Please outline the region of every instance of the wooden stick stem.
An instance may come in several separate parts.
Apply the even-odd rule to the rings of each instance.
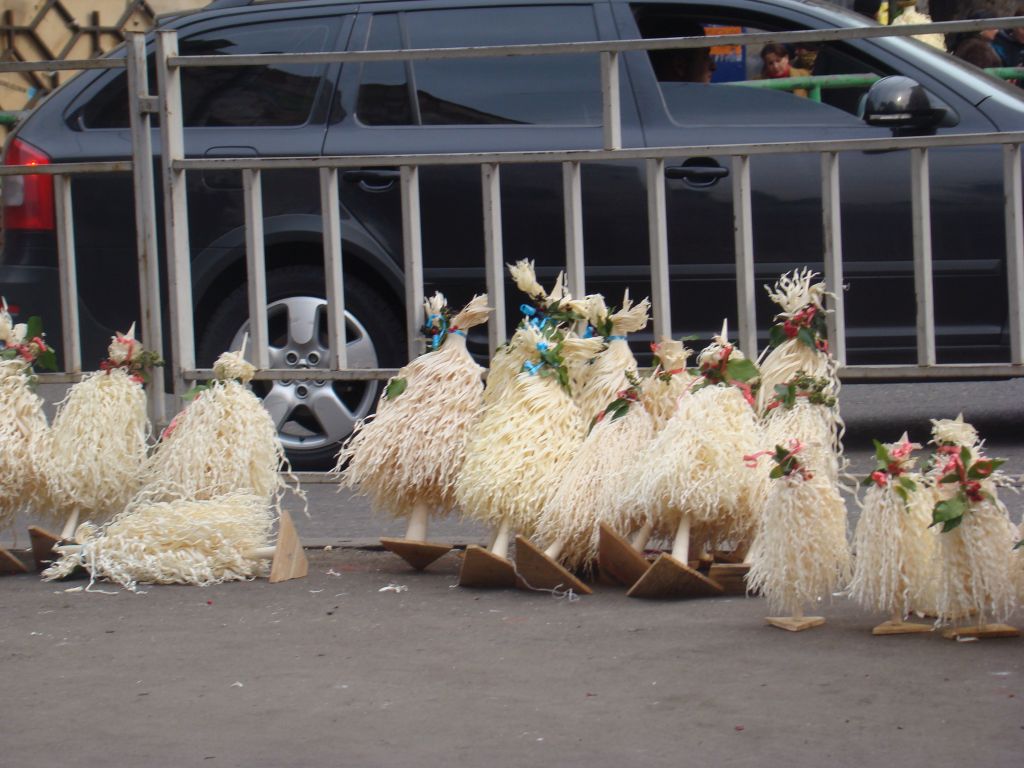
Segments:
[[[544,552],[545,556],[553,560],[557,561],[567,541],[566,537],[562,536],[555,540]]]
[[[690,520],[685,516],[681,518],[675,537],[672,548],[672,557],[683,564],[688,563],[690,531]]]
[[[79,511],[78,506],[74,507],[67,520],[62,530],[61,535],[61,540],[70,540],[72,537],[77,527],[79,516]]]
[[[418,501],[414,506],[410,515],[405,536],[406,540],[421,542],[426,541],[429,516],[429,509],[427,505]]]
[[[503,518],[495,535],[491,548],[492,554],[507,559],[509,546],[511,538],[511,521],[507,517]]]
[[[644,550],[653,532],[653,521],[648,521],[635,533],[631,545],[633,549],[639,552]]]

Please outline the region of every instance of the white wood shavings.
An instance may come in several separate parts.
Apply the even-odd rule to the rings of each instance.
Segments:
[[[771,612],[787,615],[798,614],[804,607],[828,596],[847,580],[850,562],[846,533],[846,509],[835,485],[821,472],[808,479],[797,473],[773,481],[764,508],[758,532],[750,552],[751,568],[747,577],[748,590],[758,591],[766,597]]]
[[[650,303],[647,297],[634,306],[627,291],[624,296],[622,309],[609,315],[603,300],[598,295],[600,309],[592,310],[588,319],[591,324],[599,327],[611,322],[607,348],[599,353],[581,375],[581,385],[578,393],[574,393],[587,425],[612,401],[617,398],[617,393],[630,385],[629,377],[636,377],[637,363],[626,339],[627,334],[641,330],[648,324]]]
[[[829,382],[828,394],[838,396],[839,386],[836,361],[826,351],[811,347],[797,337],[791,337],[775,347],[767,347],[758,363],[761,376],[761,387],[758,394],[757,408],[759,413],[763,413],[775,394],[775,386],[789,382],[801,371],[814,378],[826,378]],[[784,321],[791,319],[802,310],[809,306],[819,313],[824,313],[824,299],[826,292],[824,283],[814,283],[817,273],[805,269],[783,274],[773,288],[766,286],[769,297],[783,309],[777,318]]]
[[[31,372],[24,362],[18,359],[0,361],[0,531],[12,525],[17,515],[32,509],[39,513],[45,513],[44,479],[38,459],[44,453],[48,428],[41,401],[31,387]]]
[[[963,522],[954,530],[938,535],[938,582],[936,612],[938,622],[960,621],[973,613],[972,620],[983,625],[987,620],[1004,621],[1016,610],[1018,593],[1013,547],[1018,539],[1016,527],[1011,523],[1006,506],[994,495],[997,491],[994,485],[982,483],[993,498],[971,504],[970,510],[964,514]]]
[[[306,498],[292,475],[294,486],[287,485],[279,472],[288,472],[289,466],[271,417],[256,396],[237,380],[215,380],[172,420],[143,469],[139,500],[166,501],[176,499],[209,499],[226,493],[247,492],[278,502],[286,489]],[[218,361],[222,373],[232,372],[245,376],[248,364],[234,353],[225,353]]]
[[[78,566],[84,567],[94,580],[107,580],[132,590],[139,584],[145,583],[206,585],[228,581],[256,578],[269,572],[269,561],[255,558],[254,551],[268,546],[275,515],[266,498],[248,493],[233,493],[206,500],[179,500],[151,503],[141,502],[125,511],[100,528],[85,524],[78,528],[79,546],[68,548],[61,558],[42,575],[45,580],[61,578]]]
[[[841,468],[844,464],[839,443],[840,428],[836,409],[820,404],[814,404],[799,399],[791,408],[779,407],[768,411],[763,420],[764,447],[770,451],[777,445],[787,445],[789,440],[797,440],[804,446],[801,456],[801,461],[813,471],[824,472],[834,482],[838,482]]]
[[[147,456],[147,442],[150,432],[146,409],[146,396],[142,385],[123,367],[92,373],[70,388],[66,397],[58,406],[45,451],[39,459],[44,469],[49,507],[57,517],[64,518],[74,509],[78,509],[80,521],[105,519],[122,510],[140,487],[141,471]]]
[[[685,366],[692,352],[680,341],[664,338],[652,347],[660,362],[656,369],[642,381],[641,386],[643,404],[653,417],[656,430],[660,430],[676,412],[680,398],[687,395],[694,379]]]
[[[565,541],[560,560],[571,570],[590,570],[597,559],[599,522],[604,521],[624,536],[644,522],[636,520],[632,509],[622,506],[623,490],[631,484],[639,468],[638,459],[654,436],[654,422],[641,403],[634,401],[625,415],[615,419],[608,416],[596,423],[557,481],[556,491],[541,514],[536,539],[547,544],[557,541]]]
[[[340,452],[335,469],[342,487],[355,488],[368,496],[374,509],[398,516],[408,516],[416,505],[425,505],[436,515],[448,514],[455,505],[455,482],[465,460],[467,439],[483,408],[483,370],[467,352],[465,336],[449,333],[440,347],[421,356],[400,370],[396,378],[405,381],[405,390],[394,396],[382,395],[374,416],[359,424]],[[463,330],[485,321],[490,310],[486,305],[486,295],[476,298],[453,319],[452,326]],[[427,306],[428,314],[443,308]]]
[[[524,372],[517,375],[501,397],[495,402],[486,406],[469,439],[466,459],[456,483],[456,497],[464,515],[496,527],[506,517],[514,529],[527,536],[533,533],[539,514],[555,489],[557,478],[582,441],[582,413],[555,376]],[[565,361],[592,357],[602,342],[595,339],[565,339],[563,350]]]
[[[932,563],[937,543],[936,537],[928,528],[931,522],[931,506],[921,501],[928,497],[920,488],[922,481],[919,475],[907,475],[919,486],[918,490],[909,492],[907,501],[897,494],[891,482],[881,487],[873,483],[865,494],[854,536],[854,571],[849,587],[850,596],[864,608],[888,615],[898,613],[904,617],[924,606],[923,591],[930,588],[929,582],[932,576]]]
[[[629,491],[628,503],[637,511],[648,510],[658,536],[672,537],[684,514],[703,533],[723,541],[747,538],[756,527],[762,489],[758,470],[747,466],[743,457],[759,452],[763,441],[752,409],[735,386],[706,386],[681,400],[677,411],[648,447],[635,484]]]

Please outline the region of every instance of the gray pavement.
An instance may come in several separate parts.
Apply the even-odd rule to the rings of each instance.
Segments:
[[[401,533],[402,525],[371,515],[365,503],[324,485],[310,485],[310,518],[296,517],[304,541],[333,548],[312,550],[309,578],[275,585],[262,581],[208,587],[147,587],[135,595],[103,584],[86,593],[83,581],[46,585],[33,575],[0,578],[0,766],[358,766],[524,765],[593,766],[872,766],[1021,765],[1024,743],[1024,639],[951,642],[937,635],[874,638],[869,629],[880,621],[838,596],[820,606],[826,626],[796,635],[764,626],[765,602],[754,597],[677,602],[629,600],[620,589],[597,585],[594,595],[573,600],[542,592],[464,590],[455,586],[459,555],[451,553],[422,573],[413,573],[391,554],[367,549],[382,533]],[[843,406],[849,429],[846,442],[857,472],[867,466],[871,436],[894,440],[906,426],[919,441],[927,439],[928,419],[965,413],[988,438],[992,454],[1008,457],[1011,474],[1024,472],[1024,381],[934,385],[861,385],[844,387]],[[431,535],[464,543],[484,540],[480,527],[446,520]],[[1006,498],[1018,520],[1024,504],[1012,494]]]

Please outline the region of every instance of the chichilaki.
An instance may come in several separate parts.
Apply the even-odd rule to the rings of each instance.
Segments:
[[[374,416],[360,422],[339,453],[335,470],[343,487],[354,488],[370,498],[373,508],[406,518],[418,504],[437,516],[449,513],[455,506],[455,482],[465,460],[467,437],[483,411],[483,370],[467,352],[465,331],[486,321],[490,311],[486,295],[476,296],[454,317],[449,317],[446,299],[438,292],[424,302],[425,329],[429,329],[428,351],[401,369],[382,394]]]

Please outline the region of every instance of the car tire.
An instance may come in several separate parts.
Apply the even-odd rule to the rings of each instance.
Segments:
[[[332,467],[341,442],[350,434],[356,422],[373,412],[382,384],[378,381],[307,381],[253,381],[253,391],[261,398],[275,420],[280,438],[293,468],[303,470],[324,470]],[[270,368],[326,367],[329,352],[324,281],[322,271],[306,266],[292,266],[271,270],[267,275],[268,328],[270,343]],[[355,276],[345,276],[346,330],[348,366],[354,368],[395,367],[405,362],[404,324],[394,301],[385,299],[375,288]],[[238,349],[249,326],[247,289],[244,284],[231,292],[215,309],[198,343],[199,364],[209,366],[225,350]]]

